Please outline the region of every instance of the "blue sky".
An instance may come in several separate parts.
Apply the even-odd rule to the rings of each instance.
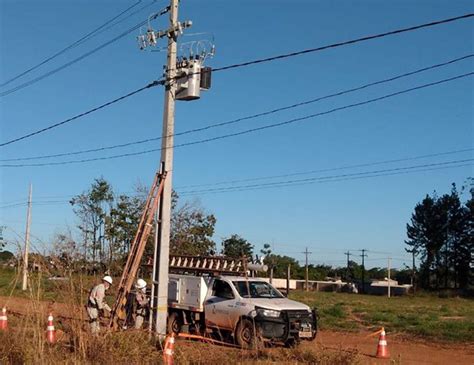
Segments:
[[[190,185],[285,174],[473,148],[473,82],[471,77],[290,125],[227,139],[175,149],[174,188]],[[265,243],[273,243],[274,252],[302,259],[305,246],[311,251],[310,262],[344,265],[344,250],[369,249],[367,266],[385,265],[389,252],[396,267],[410,262],[404,250],[405,228],[415,204],[429,192],[449,192],[452,181],[461,186],[473,173],[472,166],[364,179],[214,194],[197,194],[187,199],[198,199],[203,207],[217,216],[215,241],[237,232],[260,248]],[[213,74],[212,88],[197,101],[176,103],[176,132],[183,131],[319,97],[473,53],[473,18],[439,26],[320,52]],[[185,34],[211,32],[215,38],[216,56],[206,63],[213,68],[313,47],[474,12],[471,1],[269,1],[185,1],[180,2],[180,19],[194,21]],[[118,97],[161,77],[165,53],[138,50],[135,32],[63,71],[0,99],[1,136],[0,143],[62,120]],[[0,169],[1,207],[26,200],[29,181],[33,184],[32,240],[39,248],[59,231],[75,226],[76,220],[67,199],[87,189],[95,177],[104,176],[118,192],[130,192],[137,181],[150,184],[160,156],[158,152],[135,157],[73,165]],[[1,39],[2,44],[0,78],[2,82],[31,67],[89,32],[137,1],[22,1],[4,0],[0,3]],[[163,90],[158,86],[67,125],[0,149],[1,159],[51,154],[117,144],[161,135]],[[272,115],[177,138],[174,143],[184,143],[308,115],[472,71],[471,59],[354,93]],[[145,19],[149,14],[166,6],[166,2],[157,1],[143,11],[0,90],[6,90],[72,60]],[[6,239],[14,240],[24,232],[26,209],[24,205],[0,209],[0,224],[9,227],[5,232]],[[377,166],[301,176],[313,177],[473,158],[471,152]],[[161,147],[160,140],[146,144],[82,156],[97,157]],[[166,27],[167,16],[152,23],[157,30]],[[152,1],[142,1],[136,9]]]

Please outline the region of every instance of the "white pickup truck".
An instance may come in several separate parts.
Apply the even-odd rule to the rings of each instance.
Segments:
[[[313,340],[317,332],[317,315],[315,310],[311,310],[307,305],[288,299],[270,284],[260,278],[248,278],[236,276],[197,276],[178,274],[170,274],[168,294],[169,307],[168,324],[168,331],[178,333],[183,325],[202,333],[206,330],[230,336],[240,346],[244,348],[253,348],[263,341],[268,342],[282,343],[288,346],[296,345],[300,340]]]

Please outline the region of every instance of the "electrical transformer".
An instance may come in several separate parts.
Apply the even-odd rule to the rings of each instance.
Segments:
[[[199,99],[201,90],[209,90],[211,83],[211,68],[202,66],[203,60],[197,56],[195,58],[182,60],[177,63],[177,73],[178,77],[177,82],[176,100],[182,100],[187,101]]]

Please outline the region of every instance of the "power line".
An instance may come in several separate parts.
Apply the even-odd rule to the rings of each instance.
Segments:
[[[255,114],[246,116],[231,120],[212,124],[202,127],[175,133],[166,137],[180,136],[203,131],[218,127],[229,125],[256,118],[264,116],[310,104],[334,97],[340,96],[364,89],[370,87],[393,81],[399,79],[430,70],[442,67],[474,57],[474,53],[463,56],[440,63],[414,70],[409,72],[397,75],[384,79],[365,84],[359,86],[316,98],[278,108]],[[90,149],[56,154],[44,155],[20,158],[2,159],[1,162],[18,161],[22,161],[38,159],[44,159],[56,157],[61,157],[102,151],[132,146],[162,139],[164,137],[157,137],[151,138],[120,144]]]
[[[239,188],[252,188],[256,187],[269,186],[276,186],[282,184],[289,184],[307,182],[318,181],[339,178],[344,177],[363,176],[369,174],[377,174],[398,171],[402,171],[430,167],[450,165],[470,162],[474,161],[474,157],[470,159],[468,159],[449,161],[436,163],[416,165],[414,166],[402,167],[361,172],[328,176],[307,178],[303,179],[288,180],[283,182],[277,182],[265,183],[253,184],[237,186]],[[235,185],[230,187],[224,187],[218,188],[197,190],[185,191],[180,194],[183,194],[210,192],[223,191],[235,189]]]
[[[355,168],[366,167],[378,165],[385,164],[408,161],[432,157],[439,157],[439,156],[455,154],[471,151],[474,151],[474,148],[468,148],[466,149],[436,153],[404,158],[395,159],[359,164],[350,165],[339,167],[305,171],[299,172],[268,176],[240,179],[223,181],[214,183],[199,184],[177,187],[177,189],[184,189],[188,188],[197,187],[211,186],[232,184],[242,182],[265,180],[287,177],[317,173],[341,170]]]
[[[263,59],[260,59],[238,64],[230,65],[214,69],[214,71],[221,71],[235,68],[248,66],[254,64],[272,61],[304,54],[342,46],[401,33],[415,30],[451,22],[467,18],[474,16],[474,12],[460,16],[423,24],[406,28],[399,29],[375,35],[368,36],[324,46],[286,54],[276,56]],[[20,85],[13,89],[0,94],[1,97],[18,90],[40,80],[41,79],[59,71],[64,68],[69,66],[90,55],[121,38],[144,25],[147,21],[138,24],[110,41],[105,43],[89,52],[62,66],[61,67],[30,81],[27,83]],[[168,11],[169,7],[167,7],[149,19],[155,19]],[[0,143],[0,147],[6,145]]]
[[[81,44],[90,39],[102,29],[127,12],[139,4],[143,0],[140,0],[135,3],[129,6],[118,14],[101,25],[74,42],[35,65],[29,68],[15,76],[0,84],[0,87],[4,87],[12,82],[38,68],[54,59],[63,54],[69,50],[76,47]]]
[[[18,137],[0,144],[0,148],[1,147],[23,140],[60,126],[71,122],[82,117],[97,111],[120,101],[132,96],[149,88],[164,84],[164,81],[155,81],[143,87],[128,93],[113,100],[103,104],[99,106],[89,110],[57,123],[53,124],[49,126],[30,133],[20,137]]]
[[[405,171],[397,171],[385,173],[374,174],[370,172],[366,172],[365,175],[344,177],[327,179],[323,179],[311,181],[296,183],[280,182],[280,184],[269,185],[265,184],[260,184],[259,186],[251,187],[239,187],[237,186],[233,189],[209,191],[204,191],[189,193],[191,192],[179,192],[180,196],[189,196],[207,194],[229,193],[236,192],[274,188],[290,187],[321,183],[338,182],[352,180],[358,180],[377,177],[392,176],[413,173],[448,169],[449,168],[455,168],[472,166],[472,163],[466,163],[464,164],[452,165],[437,167],[420,169],[416,169]]]
[[[0,93],[0,97],[6,96],[19,90],[36,83],[41,80],[54,74],[84,59],[88,57],[102,49],[114,43],[127,35],[132,32],[140,28],[148,22],[149,20],[145,20],[136,25],[112,39],[108,41],[103,43],[95,48],[72,60],[46,73],[26,82],[6,91]],[[153,20],[162,15],[168,11],[168,6],[161,11],[152,15],[149,19]]]
[[[474,16],[474,13],[470,13],[455,17],[409,27],[394,30],[378,34],[366,36],[350,40],[317,47],[295,52],[288,53],[266,58],[249,61],[221,67],[213,70],[214,72],[243,67],[255,64],[263,63],[310,53],[316,52],[347,45],[358,43],[365,41],[381,38],[393,35],[430,27],[448,23],[469,18]]]
[[[282,122],[270,124],[263,126],[249,129],[242,131],[190,142],[175,145],[174,148],[200,144],[218,140],[225,139],[277,127],[283,126],[329,114],[339,111],[361,106],[369,104],[383,100],[414,91],[472,76],[474,72],[468,73],[414,87],[360,102],[346,105],[341,107],[334,108],[326,111],[288,120]],[[87,159],[63,161],[59,162],[38,163],[28,164],[6,164],[0,165],[0,167],[27,167],[54,166],[107,160],[140,155],[160,151],[163,149],[161,148],[147,150],[103,157],[99,157]],[[151,84],[144,88],[146,88],[157,85]],[[0,146],[5,145],[0,143]]]

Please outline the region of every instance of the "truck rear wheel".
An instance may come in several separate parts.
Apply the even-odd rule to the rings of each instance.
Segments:
[[[168,321],[168,333],[171,334],[171,333],[178,334],[181,330],[183,323],[180,313],[176,312],[172,312],[169,314]]]
[[[248,349],[254,349],[262,347],[263,343],[258,330],[255,324],[251,321],[247,319],[242,319],[239,323],[235,332],[235,339],[237,343],[241,348]]]

